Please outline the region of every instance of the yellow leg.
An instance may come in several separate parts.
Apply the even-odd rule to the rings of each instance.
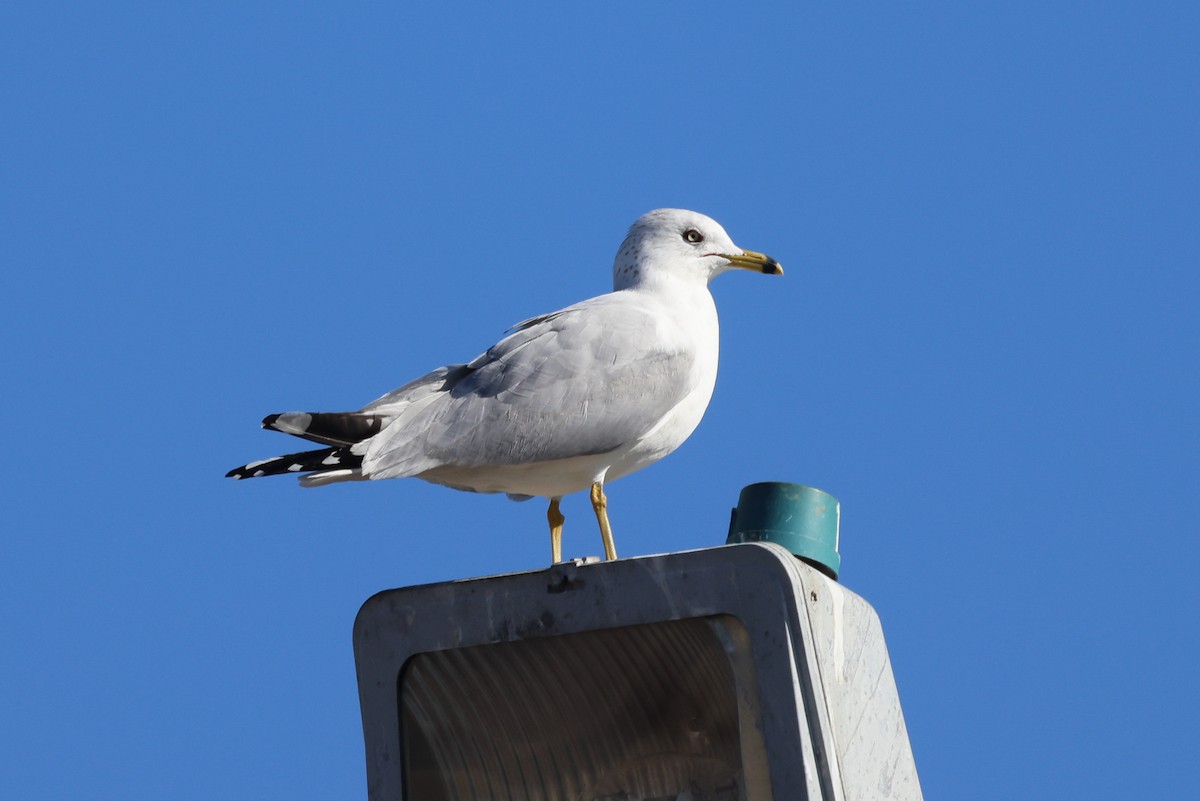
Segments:
[[[559,506],[560,498],[551,498],[547,516],[550,527],[552,554],[552,564],[556,564],[562,561],[561,552],[562,528],[566,518],[561,514]]]
[[[606,560],[616,560],[617,555],[610,525],[607,514],[607,500],[601,483],[597,482],[592,485],[590,497],[600,527],[605,553]]]

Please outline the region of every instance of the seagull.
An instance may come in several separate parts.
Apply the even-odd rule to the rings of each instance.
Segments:
[[[718,222],[693,210],[659,209],[641,216],[630,228],[613,263],[613,291],[514,325],[504,338],[468,363],[444,365],[352,412],[290,412],[266,416],[261,426],[321,444],[323,448],[251,462],[226,474],[235,479],[297,473],[306,488],[347,481],[414,477],[464,491],[508,494],[512,499],[547,498],[553,563],[561,562],[562,515],[559,502],[567,494],[588,490],[601,533],[606,560],[618,558],[607,512],[605,484],[653,464],[678,448],[698,426],[712,396],[718,368],[718,318],[708,281],[732,268],[782,276],[780,263],[762,253],[738,248]]]

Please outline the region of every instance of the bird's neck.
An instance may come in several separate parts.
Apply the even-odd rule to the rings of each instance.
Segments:
[[[633,267],[626,270],[618,270],[614,272],[614,292],[628,289],[656,293],[668,293],[686,295],[697,292],[707,293],[708,280],[705,276],[694,271],[683,270],[677,271],[666,269],[639,269]]]
[[[637,293],[658,309],[665,327],[659,333],[672,330],[685,341],[691,343],[705,342],[705,352],[711,352],[715,361],[719,335],[718,317],[715,303],[706,283],[701,280],[690,280],[696,276],[688,276],[682,280],[659,274],[647,280],[637,282],[616,291]]]

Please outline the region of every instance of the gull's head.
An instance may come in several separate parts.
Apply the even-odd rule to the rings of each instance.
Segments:
[[[705,284],[714,277],[730,269],[739,268],[767,274],[782,275],[783,270],[777,261],[761,253],[745,250],[735,245],[722,226],[708,216],[692,211],[676,209],[658,209],[642,216],[632,225],[614,260],[614,289],[618,290],[665,280],[681,280]]]

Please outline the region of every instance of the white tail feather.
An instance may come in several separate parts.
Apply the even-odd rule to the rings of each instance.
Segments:
[[[298,479],[302,487],[316,487],[334,483],[349,481],[368,480],[359,469],[340,469],[338,470],[325,471],[302,476]]]

